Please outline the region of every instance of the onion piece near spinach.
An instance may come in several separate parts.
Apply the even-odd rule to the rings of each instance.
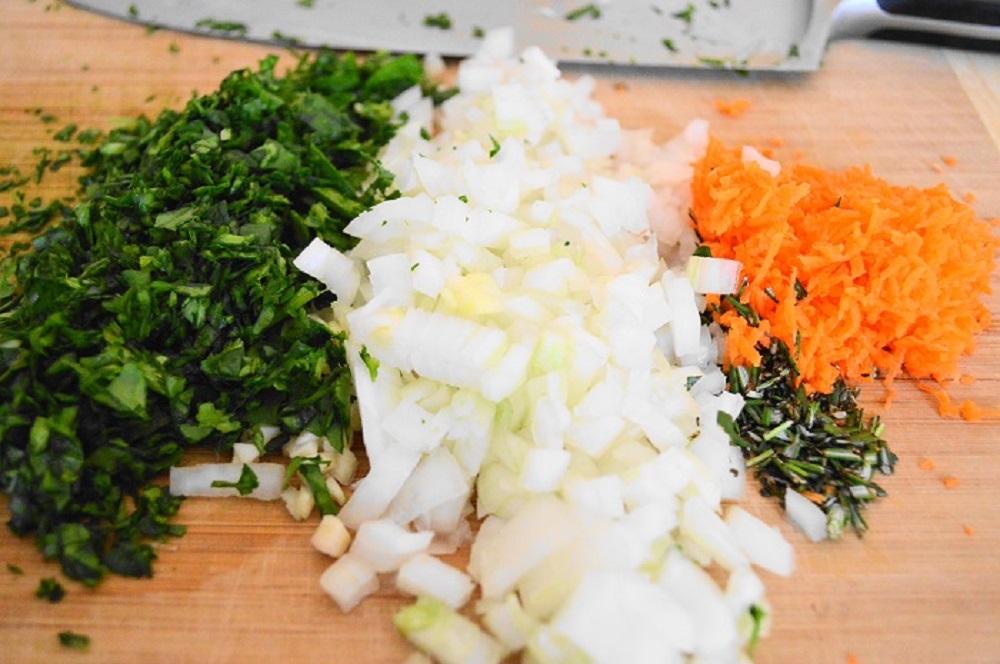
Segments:
[[[58,560],[67,576],[93,586],[107,571],[132,576],[152,575],[153,539],[181,535],[183,528],[170,522],[181,500],[154,482],[194,444],[225,450],[248,437],[263,452],[273,452],[291,435],[306,430],[342,448],[349,438],[351,380],[345,364],[343,339],[310,314],[335,297],[292,266],[292,259],[315,236],[345,250],[353,244],[342,227],[361,211],[392,196],[392,176],[375,158],[398,127],[390,100],[413,86],[427,87],[421,62],[413,56],[364,58],[321,52],[299,58],[283,76],[276,73],[278,57],[266,57],[257,69],[236,70],[212,93],[193,97],[181,111],[165,110],[153,121],[142,116],[113,129],[82,154],[83,172],[77,202],[59,207],[61,219],[24,248],[15,250],[2,261],[0,292],[0,490],[8,497],[9,525],[17,535],[35,535],[45,558]],[[283,434],[267,442],[260,427],[279,426]]]
[[[787,491],[797,492],[820,507],[825,515],[825,536],[836,540],[847,527],[860,536],[868,529],[862,511],[867,504],[887,494],[872,478],[876,472],[885,475],[892,474],[897,458],[882,437],[884,426],[878,417],[867,418],[857,401],[858,391],[838,379],[830,393],[808,392],[800,382],[793,352],[781,340],[772,339],[769,348],[760,348],[761,364],[753,367],[734,366],[729,369],[727,390],[744,396],[745,406],[736,419],[721,410],[717,420],[733,442],[743,450],[747,468],[752,468],[761,485],[761,494],[786,500]],[[735,306],[750,324],[759,323],[752,311],[735,296],[722,298],[722,306]],[[788,512],[800,529],[804,527],[801,500]],[[807,519],[810,539],[817,539],[815,519]]]

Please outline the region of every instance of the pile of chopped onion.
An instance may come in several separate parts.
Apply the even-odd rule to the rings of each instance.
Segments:
[[[793,571],[792,549],[776,530],[728,501],[741,499],[745,486],[742,455],[716,423],[719,410],[736,417],[743,402],[725,390],[715,335],[700,322],[703,294],[733,292],[740,265],[699,256],[687,265],[696,242],[686,222],[691,163],[707,144],[707,125],[697,120],[667,145],[653,145],[647,134],[624,132],[592,98],[593,81],[585,76],[570,82],[537,47],[514,56],[511,32],[488,34],[481,52],[458,67],[459,93],[437,110],[415,89],[396,99],[396,111],[408,121],[382,157],[402,194],[361,214],[345,229],[360,241],[348,254],[315,241],[295,262],[337,295],[332,323],[348,333],[351,366],[370,472],[355,485],[338,518],[355,535],[349,546],[337,527],[338,554],[320,583],[346,611],[392,576],[398,589],[419,598],[397,616],[396,625],[420,650],[443,662],[496,662],[516,651],[533,661],[662,662],[693,656],[714,661],[739,661],[759,634],[766,601],[755,567],[786,575]],[[471,535],[467,518],[473,511],[480,520],[466,571],[445,564],[431,554],[452,551]],[[722,585],[705,569],[712,564],[727,572]],[[461,609],[478,592],[471,619]]]

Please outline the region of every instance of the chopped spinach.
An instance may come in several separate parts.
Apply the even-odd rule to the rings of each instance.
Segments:
[[[277,57],[264,58],[258,69],[236,70],[212,93],[192,97],[182,110],[166,110],[153,120],[142,116],[103,135],[80,132],[93,146],[81,153],[84,171],[77,202],[32,206],[20,200],[19,230],[40,230],[53,216],[58,221],[34,239],[29,250],[15,250],[0,262],[0,490],[8,496],[9,526],[17,535],[33,535],[46,558],[58,560],[67,576],[93,586],[106,572],[149,577],[155,554],[149,540],[180,535],[184,528],[170,523],[181,501],[151,482],[178,461],[185,448],[200,443],[223,451],[260,424],[279,425],[286,436],[308,430],[341,447],[348,441],[351,391],[342,338],[308,315],[311,309],[327,305],[333,297],[292,266],[292,259],[315,235],[344,250],[354,243],[341,229],[354,215],[394,194],[391,175],[376,162],[376,154],[396,130],[390,99],[425,79],[416,57],[377,55],[363,59],[323,51],[300,58],[284,76],[276,73]]]

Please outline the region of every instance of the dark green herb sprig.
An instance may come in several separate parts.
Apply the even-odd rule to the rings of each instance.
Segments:
[[[887,494],[873,479],[874,474],[890,475],[898,459],[883,438],[884,426],[878,417],[867,418],[857,400],[859,391],[838,380],[829,394],[807,391],[800,381],[794,351],[779,339],[772,339],[769,348],[760,348],[762,364],[751,368],[736,366],[730,368],[727,389],[744,397],[745,405],[737,419],[720,412],[718,422],[740,448],[761,485],[761,494],[782,499],[788,489],[800,492],[817,501],[827,515],[827,535],[836,540],[847,526],[861,536],[868,528],[862,512],[867,504]],[[760,322],[756,313],[735,296],[726,296],[720,306],[733,308],[753,326]]]
[[[389,101],[405,89],[425,81],[417,58],[376,56],[363,60],[322,51],[301,58],[284,77],[276,73],[277,57],[264,58],[258,70],[235,71],[212,93],[192,98],[181,111],[167,110],[153,120],[141,117],[106,134],[85,155],[78,203],[59,207],[60,222],[36,238],[30,251],[14,252],[0,263],[0,490],[8,496],[9,526],[17,535],[35,535],[45,558],[58,560],[67,576],[93,586],[107,571],[130,576],[150,576],[155,554],[149,540],[180,535],[184,528],[170,523],[180,500],[150,483],[195,443],[225,449],[261,424],[279,425],[285,433],[270,443],[276,448],[292,433],[307,430],[341,447],[349,436],[350,383],[341,338],[309,316],[309,309],[328,304],[332,297],[292,266],[292,259],[315,235],[344,250],[354,242],[341,229],[356,214],[393,194],[391,176],[374,158],[396,129]]]

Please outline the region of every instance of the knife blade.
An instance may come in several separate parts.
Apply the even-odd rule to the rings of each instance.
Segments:
[[[995,48],[1000,42],[999,0],[895,0],[600,0],[590,3],[580,0],[508,0],[484,2],[461,0],[87,0],[68,0],[69,4],[104,15],[154,27],[223,38],[314,48],[326,47],[341,50],[435,53],[444,56],[465,57],[477,51],[487,30],[511,27],[520,46],[536,45],[560,63],[803,72],[818,70],[829,42],[834,39],[865,38],[884,28],[930,42],[941,36]]]
[[[365,2],[350,0],[69,0],[69,4],[108,16],[165,29],[258,42],[349,50],[429,53],[459,57],[469,56],[479,48],[484,32],[501,27],[513,28],[519,46],[538,45],[553,59],[566,63],[810,71],[819,67],[836,0],[618,0],[589,3],[581,0],[508,0],[485,2],[462,0],[373,0]]]

